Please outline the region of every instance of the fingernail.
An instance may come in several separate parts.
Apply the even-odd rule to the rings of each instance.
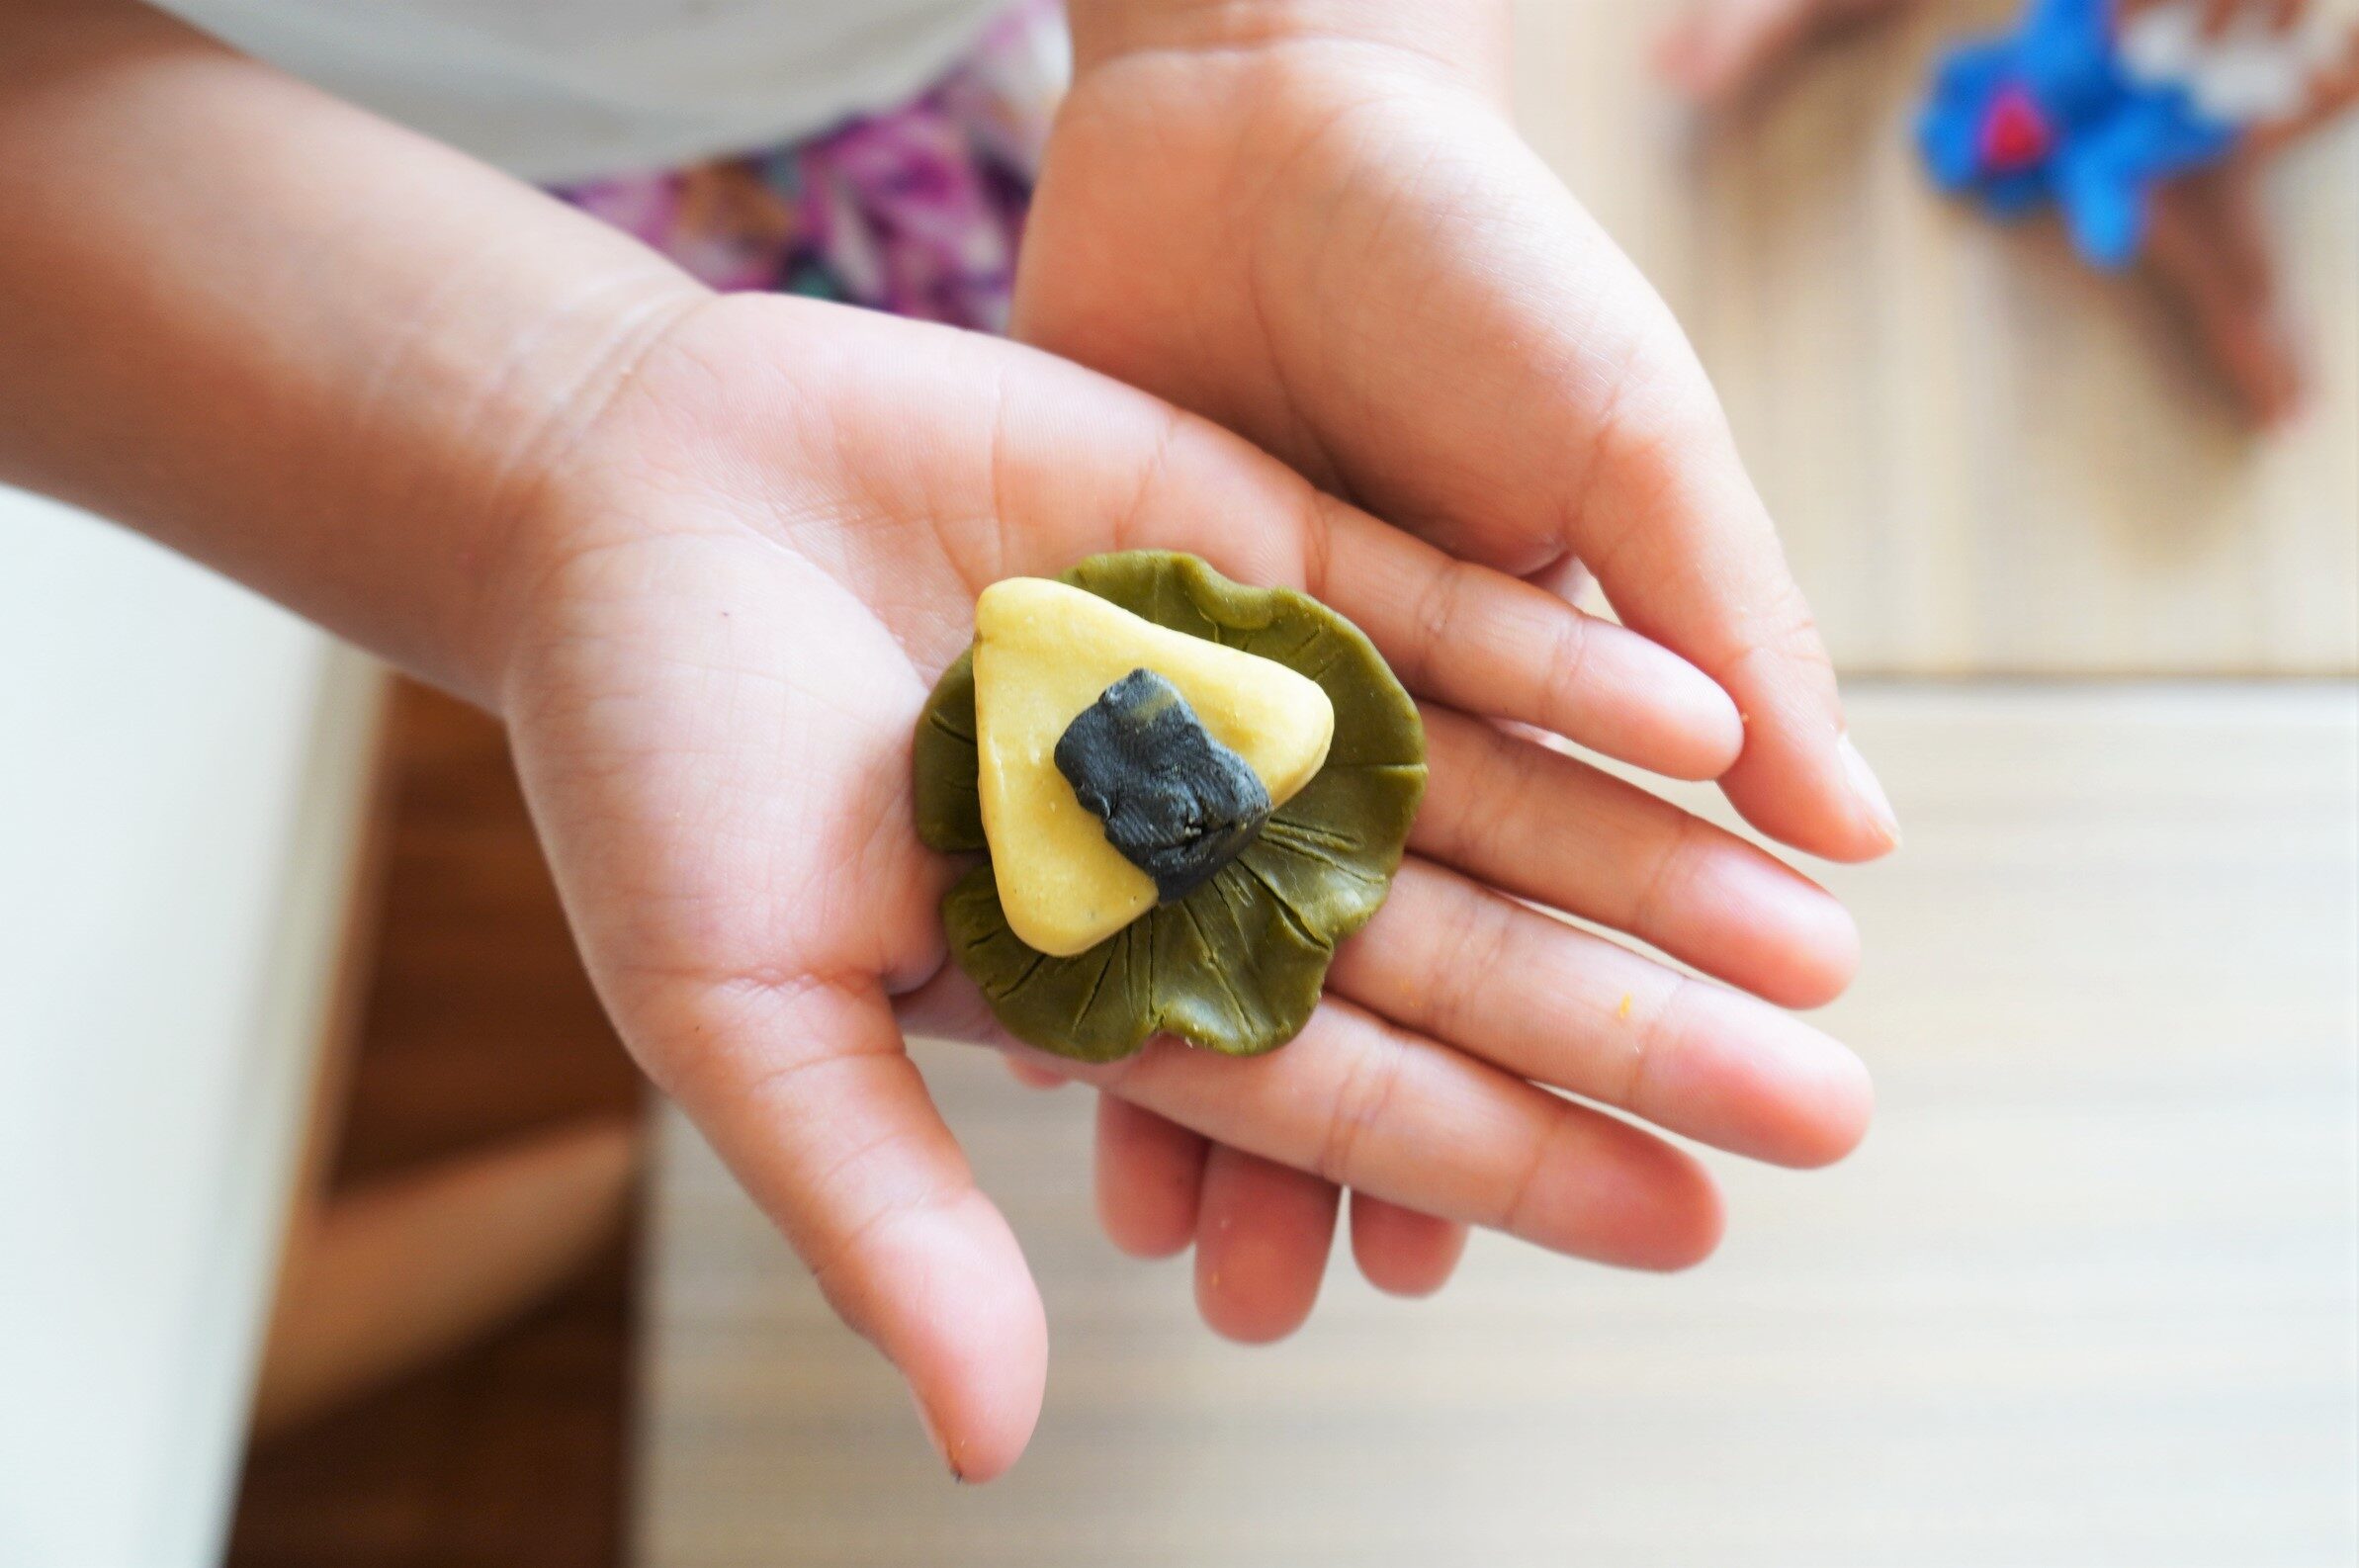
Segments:
[[[913,1398],[920,1424],[929,1441],[943,1461],[954,1481],[963,1484],[965,1479],[962,1469],[951,1452],[942,1433],[922,1400],[913,1391]]]
[[[1846,731],[1839,740],[1838,749],[1848,781],[1855,795],[1893,846],[1900,843],[1900,831],[1896,816],[1885,790]]]

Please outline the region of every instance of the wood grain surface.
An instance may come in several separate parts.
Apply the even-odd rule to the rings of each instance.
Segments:
[[[1844,43],[1813,58],[1755,110],[1706,126],[1670,102],[1639,66],[1674,0],[1522,0],[1516,81],[1524,131],[1666,295],[1699,347],[1840,662],[1857,673],[2347,673],[2359,668],[2359,125],[2348,123],[2289,156],[2269,185],[2291,309],[2308,327],[2315,399],[2300,429],[2263,438],[2246,431],[2207,377],[2174,316],[2141,281],[2099,277],[2069,257],[2052,222],[2006,227],[1934,194],[1917,166],[1909,131],[1931,59],[1961,30],[2013,16],[2018,0],[1924,0],[1905,24]]]
[[[2359,1091],[2359,692],[2318,686],[1863,692],[1857,730],[1896,797],[1910,839],[1894,863],[1833,878],[1860,913],[1871,956],[1863,982],[1826,1019],[1877,1068],[1882,1110],[1868,1147],[1835,1172],[1794,1176],[1725,1162],[1734,1229],[1720,1258],[1685,1277],[1623,1276],[1479,1238],[1460,1280],[1425,1305],[1379,1299],[1340,1264],[1310,1328],[1264,1351],[1223,1346],[1192,1320],[1185,1263],[1146,1266],[1118,1258],[1091,1223],[1086,1096],[1022,1091],[975,1056],[935,1047],[928,1071],[1044,1283],[1056,1361],[1041,1434],[1016,1473],[987,1489],[954,1488],[921,1441],[890,1372],[838,1326],[780,1243],[677,1119],[654,1217],[639,1533],[646,1568],[1004,1563],[1031,1568],[1316,1568],[1320,1565],[2066,1565],[2083,1568],[2335,1568],[2358,1551],[2359,1367],[2354,1366],[2354,1094]]]

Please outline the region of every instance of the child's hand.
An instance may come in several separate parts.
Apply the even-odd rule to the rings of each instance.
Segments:
[[[1247,435],[1322,485],[1467,558],[1559,586],[1589,565],[1627,621],[1714,674],[1749,721],[1743,756],[1724,781],[1738,807],[1774,834],[1823,855],[1866,859],[1895,841],[1890,809],[1847,740],[1827,659],[1700,369],[1661,303],[1506,124],[1500,109],[1505,15],[1498,5],[1194,6],[1163,0],[1088,0],[1073,5],[1078,77],[1054,131],[1019,268],[1016,334],[1155,392]],[[1098,1198],[1109,1235],[1145,1256],[1195,1246],[1198,1299],[1208,1322],[1241,1339],[1282,1335],[1310,1310],[1339,1211],[1336,1187],[1203,1140],[1125,1105],[1101,1106]],[[1387,1288],[1422,1292],[1445,1278],[1463,1239],[1458,1230],[1354,1191],[1351,1232],[1362,1271]],[[1741,979],[1786,1002],[1800,1000],[1765,968]]]
[[[2359,27],[2351,29],[2340,58],[2309,80],[2303,104],[2288,116],[2254,127],[2232,158],[2219,166],[2164,186],[2155,196],[2146,253],[2153,275],[2179,302],[2205,352],[2249,415],[2263,423],[2277,423],[2298,412],[2304,389],[2306,357],[2299,348],[2300,334],[2287,320],[2279,292],[2274,243],[2259,200],[2261,179],[2278,154],[2330,124],[2359,102]],[[2279,28],[2298,24],[2306,7],[2298,3],[2257,6]],[[2215,12],[2234,12],[2235,6],[2215,6]]]
[[[1185,1153],[1181,1124],[1239,1150],[1203,1176],[1201,1211],[1294,1252],[1341,1180],[1375,1199],[1357,1239],[1372,1276],[1399,1286],[1466,1222],[1496,1225],[1565,1253],[1663,1267],[1701,1257],[1719,1226],[1712,1186],[1688,1155],[1547,1085],[1729,1149],[1795,1165],[1834,1159],[1859,1137],[1868,1096],[1859,1063],[1811,1028],[1540,913],[1551,908],[1620,930],[1780,1004],[1822,1001],[1850,974],[1856,937],[1839,906],[1766,855],[1516,731],[1514,720],[1671,774],[1716,774],[1745,737],[1720,687],[1659,646],[1331,501],[1246,442],[1099,376],[1007,344],[801,301],[711,298],[643,247],[537,194],[120,0],[18,0],[0,28],[0,473],[135,525],[503,714],[568,908],[600,990],[632,1050],[685,1104],[851,1319],[903,1366],[954,1465],[980,1479],[1012,1460],[1039,1410],[1045,1350],[1040,1305],[1011,1236],[974,1183],[902,1047],[902,1029],[981,1033],[979,998],[946,963],[936,904],[956,868],[918,846],[910,802],[913,724],[932,681],[966,642],[982,585],[1126,545],[1190,549],[1246,582],[1302,584],[1362,624],[1429,707],[1431,785],[1392,903],[1338,958],[1329,1005],[1286,1050],[1248,1064],[1166,1046],[1093,1077],[1141,1108],[1112,1144],[1134,1183]],[[1855,853],[1881,841],[1826,782],[1835,721],[1823,666],[1685,358],[1608,392],[1516,302],[1552,299],[1558,259],[1513,237],[1528,215],[1490,210],[1510,244],[1483,253],[1404,239],[1425,263],[1495,253],[1505,270],[1441,290],[1469,354],[1426,328],[1399,362],[1344,350],[1418,296],[1372,246],[1373,294],[1338,293],[1336,374],[1299,383],[1367,492],[1485,559],[1545,567],[1576,538],[1628,609],[1717,667],[1752,710],[1742,794],[1796,836]],[[1626,275],[1608,269],[1595,329],[1647,365],[1670,329]],[[1288,1283],[1238,1263],[1247,1307]],[[1399,406],[1402,368],[1428,371],[1427,403]],[[1552,244],[1570,218],[1546,205],[1528,216]]]
[[[1773,836],[1832,859],[1872,859],[1897,842],[1891,811],[1849,742],[1828,659],[1704,373],[1662,302],[1508,124],[1503,110],[1504,7],[1491,2],[1195,5],[1191,0],[1086,0],[1073,6],[1077,78],[1053,131],[1018,271],[1016,334],[1235,428],[1326,488],[1467,559],[1553,582],[1576,561],[1594,572],[1624,622],[1705,670],[1733,696],[1748,725],[1742,756],[1722,782],[1739,811]]]
[[[1849,29],[1887,18],[1919,4],[1921,0],[1692,0],[1660,40],[1656,65],[1667,81],[1701,105],[1723,107],[1760,89],[1810,46]],[[2115,21],[2121,26],[2166,6],[2197,9],[2196,28],[2214,42],[2244,26],[2283,36],[2309,24],[2314,8],[2311,0],[2115,0]]]
[[[811,1263],[832,1302],[906,1371],[952,1466],[983,1479],[1014,1459],[1038,1412],[1046,1350],[1041,1309],[1012,1235],[974,1181],[903,1047],[903,1029],[991,1037],[979,997],[946,958],[935,907],[955,868],[917,841],[910,798],[911,728],[934,678],[967,643],[976,592],[1005,574],[1054,571],[1087,553],[1152,544],[1196,552],[1245,581],[1303,585],[1362,625],[1429,707],[1432,786],[1391,904],[1337,961],[1330,1000],[1304,1035],[1272,1057],[1241,1063],[1167,1044],[1088,1077],[1163,1119],[1130,1153],[1150,1168],[1180,1123],[1252,1155],[1273,1207],[1237,1215],[1248,1228],[1310,1224],[1334,1181],[1392,1205],[1373,1226],[1491,1224],[1563,1252],[1638,1266],[1684,1265],[1711,1248],[1720,1220],[1709,1177],[1675,1146],[1538,1084],[1762,1159],[1810,1166],[1848,1151],[1868,1114],[1866,1077],[1848,1052],[1770,1005],[1678,973],[1526,906],[1529,899],[1624,931],[1784,1004],[1823,1001],[1849,977],[1856,937],[1837,904],[1764,853],[1490,720],[1535,725],[1671,772],[1708,775],[1738,748],[1736,712],[1704,676],[1635,634],[1586,618],[1543,590],[1455,561],[1318,492],[1242,441],[1110,381],[1015,346],[799,301],[743,297],[698,307],[650,349],[541,478],[524,549],[542,560],[498,687],[527,788],[594,976],[627,1040]]]

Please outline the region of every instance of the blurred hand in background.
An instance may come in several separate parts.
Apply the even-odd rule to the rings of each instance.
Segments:
[[[2147,274],[2171,296],[2224,384],[2250,417],[2266,425],[2281,422],[2299,411],[2304,381],[2301,335],[2287,315],[2268,226],[2258,197],[2260,178],[2281,153],[2334,121],[2359,100],[2359,22],[2336,23],[2345,36],[2325,63],[2311,74],[2299,108],[2253,124],[2228,161],[2164,184],[2156,194],[2144,254]],[[1656,67],[1672,86],[1708,111],[1725,112],[1756,101],[1791,72],[1811,50],[1847,33],[1937,0],[1698,0],[1664,34]],[[2120,24],[2175,5],[2192,9],[2200,36],[2214,44],[2252,33],[2283,38],[2326,25],[2311,0],[2118,0]]]

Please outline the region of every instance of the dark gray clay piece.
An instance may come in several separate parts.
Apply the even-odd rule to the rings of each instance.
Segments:
[[[1066,729],[1053,758],[1085,807],[1101,820],[1107,840],[1127,859],[1154,879],[1162,905],[1174,904],[1207,881],[1245,849],[1268,819],[1272,808],[1266,788],[1249,763],[1210,736],[1179,690],[1154,671],[1139,667],[1111,685]]]

